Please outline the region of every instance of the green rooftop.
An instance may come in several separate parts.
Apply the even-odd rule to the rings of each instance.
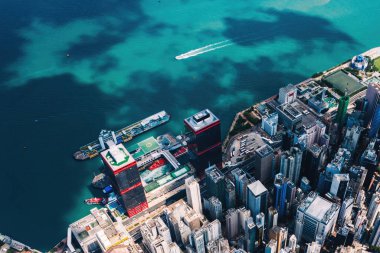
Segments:
[[[345,72],[341,70],[339,70],[325,77],[324,78],[324,82],[325,81],[333,87],[340,95],[344,95],[347,90],[347,95],[351,97],[361,91],[365,89],[366,87],[362,84],[354,77],[351,76]]]
[[[159,145],[157,141],[154,137],[150,137],[136,144],[132,145],[129,148],[128,146],[128,150],[131,154],[132,153],[134,154],[132,155],[134,159],[138,159],[140,157],[153,151],[158,149],[159,147]],[[137,152],[133,153],[133,152],[137,150]]]

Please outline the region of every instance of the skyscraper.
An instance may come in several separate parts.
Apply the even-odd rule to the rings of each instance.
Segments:
[[[366,82],[367,85],[366,98],[368,102],[368,108],[365,115],[365,126],[371,125],[371,122],[375,113],[377,107],[379,103],[380,97],[380,79],[376,77],[375,77],[368,79]]]
[[[200,191],[199,185],[197,181],[196,181],[194,177],[190,177],[185,179],[186,193],[187,200],[188,204],[192,207],[194,211],[201,214],[202,212],[202,205]]]
[[[245,234],[246,248],[247,252],[252,253],[254,252],[256,239],[256,226],[254,222],[252,217],[249,217],[247,221],[246,219],[245,226]]]
[[[348,185],[349,181],[349,174],[334,174],[333,176],[332,183],[330,189],[330,194],[331,194],[336,197],[338,197],[343,201],[345,198]]]
[[[286,214],[286,199],[287,183],[287,179],[280,173],[275,176],[274,185],[274,207],[278,210],[279,218],[283,218]]]
[[[375,149],[376,140],[374,138],[369,144],[367,148],[363,153],[360,159],[360,165],[364,167],[368,170],[366,178],[364,183],[364,187],[367,189],[374,175],[377,165],[377,153]]]
[[[109,149],[101,152],[101,157],[104,163],[108,170],[108,174],[113,178],[115,188],[120,195],[122,199],[123,205],[129,217],[133,216],[148,208],[148,204],[145,196],[145,192],[142,184],[136,162],[122,144],[117,145],[111,145]]]
[[[345,122],[345,118],[347,113],[347,109],[349,104],[349,100],[350,100],[349,96],[345,95],[346,96],[342,96],[339,100],[338,111],[336,117],[336,121],[338,124],[339,128],[342,128]]]
[[[249,181],[245,172],[242,170],[238,168],[236,169],[234,169],[231,173],[234,178],[235,187],[237,204],[240,205],[245,205],[246,201],[247,186],[249,182]]]
[[[211,166],[205,170],[206,178],[206,185],[207,195],[211,197],[212,196],[214,196],[218,198],[222,203],[223,208],[225,208],[225,203],[226,205],[225,199],[226,199],[224,194],[225,188],[225,177],[223,173],[214,165],[212,166]]]
[[[265,212],[267,211],[268,191],[262,183],[258,180],[248,185],[247,199],[246,203],[251,212],[251,215],[254,217],[260,213],[261,212]]]
[[[277,241],[277,252],[280,252],[281,248],[285,248],[287,243],[288,229],[285,227],[274,226],[273,228],[269,229],[269,238]]]
[[[378,137],[377,136],[380,126],[380,104],[378,104],[376,108],[372,119],[371,126],[369,133],[369,137],[372,138]]]
[[[263,146],[257,149],[256,148],[255,155],[256,155],[255,160],[255,178],[265,183],[269,182],[272,178],[272,164],[274,155],[273,150],[269,145],[263,145]]]
[[[299,148],[295,147],[292,147],[289,151],[285,151],[285,152],[281,154],[280,173],[282,173],[284,177],[288,178],[288,179],[296,184],[298,184],[301,170],[302,156],[302,152]]]
[[[238,224],[239,226],[238,217],[238,212],[236,209],[232,208],[230,209],[228,209],[225,217],[226,219],[227,237],[230,240],[234,239],[238,234],[239,233]]]
[[[212,221],[216,219],[217,219],[221,220],[222,216],[222,204],[219,199],[214,196],[211,197],[205,200],[205,204],[204,206],[209,216]]]
[[[272,205],[268,210],[268,216],[267,214],[268,218],[267,227],[269,229],[275,226],[277,226],[278,220],[278,212]]]
[[[190,141],[189,139],[188,145],[189,149],[196,155],[196,159],[193,163],[197,170],[198,175],[203,176],[204,174],[204,170],[211,165],[216,164],[217,166],[221,166],[222,159],[221,138],[221,134],[220,121],[210,110],[206,109],[184,120],[185,126],[189,133]]]
[[[326,154],[326,147],[324,146],[320,146],[316,144],[315,144],[306,150],[302,164],[302,175],[307,177],[310,181],[310,185],[313,187],[316,187],[318,181],[318,177],[319,173],[323,166],[325,160]]]
[[[371,201],[369,206],[367,215],[368,221],[368,227],[372,228],[371,227],[373,226],[376,219],[376,218],[380,216],[380,192],[379,194],[378,192],[373,195],[372,196]]]

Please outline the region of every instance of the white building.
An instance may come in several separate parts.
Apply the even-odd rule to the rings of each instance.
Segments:
[[[353,127],[347,128],[344,140],[342,146],[342,147],[347,149],[351,152],[354,152],[356,149],[361,133],[363,129],[361,126],[354,125]]]
[[[172,241],[169,229],[166,225],[161,218],[154,218],[156,219],[151,219],[142,224],[140,228],[141,233],[145,247],[148,248],[151,253],[177,253],[181,252],[180,249],[176,243]]]
[[[278,101],[282,104],[291,103],[295,101],[297,97],[297,91],[295,86],[291,84],[288,84],[288,85],[279,89],[279,96]]]
[[[323,242],[328,234],[335,228],[335,224],[337,220],[339,212],[340,207],[336,204],[329,201],[321,197],[315,192],[310,192],[308,196],[302,201],[297,210],[296,219],[296,223],[295,234],[298,241],[303,240],[309,242],[316,241],[317,238]]]
[[[226,218],[227,236],[227,237],[229,240],[233,239],[238,235],[239,231],[239,215],[238,210],[237,210],[233,208],[227,210],[227,213],[225,217]]]
[[[280,173],[282,174],[291,181],[297,185],[298,185],[300,175],[302,158],[302,152],[299,148],[295,147],[293,147],[288,151],[286,151],[281,154],[280,167]]]
[[[188,204],[192,207],[195,212],[202,214],[202,205],[200,192],[200,188],[198,183],[195,179],[194,177],[190,177],[185,180],[186,192],[187,200]]]
[[[350,198],[346,198],[343,202],[339,213],[338,219],[338,223],[342,226],[345,222],[346,219],[350,219],[351,217],[354,200],[351,196]]]
[[[307,248],[307,252],[305,253],[319,253],[321,250],[321,245],[317,242],[311,242],[313,243],[309,243]]]

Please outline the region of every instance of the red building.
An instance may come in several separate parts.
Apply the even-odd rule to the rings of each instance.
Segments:
[[[221,168],[222,158],[221,133],[220,121],[210,110],[206,109],[184,120],[186,129],[189,131],[189,135],[190,139],[188,145],[189,149],[195,154],[196,158],[192,162],[197,170],[197,174],[202,177],[204,174],[205,169],[214,164]]]
[[[112,146],[107,150],[103,151],[101,154],[102,159],[104,163],[108,169],[108,174],[112,177],[114,182],[115,188],[118,192],[122,198],[123,205],[129,217],[133,216],[148,208],[148,204],[146,199],[144,190],[139,173],[136,162],[122,144]]]

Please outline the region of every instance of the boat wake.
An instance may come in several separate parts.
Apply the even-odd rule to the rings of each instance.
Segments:
[[[179,55],[175,57],[175,59],[180,60],[196,56],[202,54],[219,49],[230,46],[234,44],[232,40],[227,40],[223,41],[207,45],[203,47],[189,51],[185,53]]]

